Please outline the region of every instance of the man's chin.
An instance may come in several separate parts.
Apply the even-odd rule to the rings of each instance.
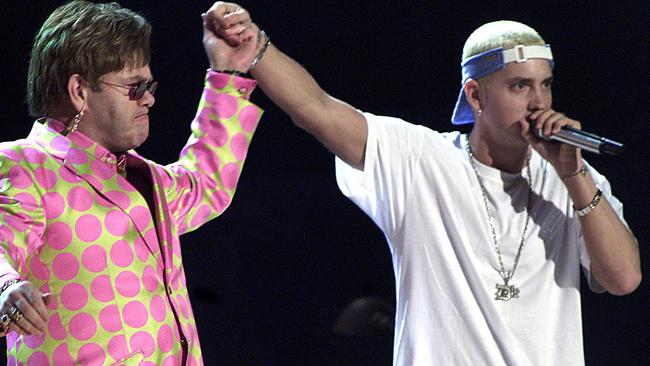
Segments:
[[[118,151],[123,152],[131,150],[136,149],[142,145],[146,140],[148,136],[148,134],[147,134],[143,136],[139,136],[136,138],[132,139],[129,143],[125,143],[118,146],[117,145],[113,152],[117,152]]]
[[[137,148],[143,144],[147,139],[149,135],[149,127],[148,122],[145,127],[143,127],[139,134],[133,139],[133,143],[131,149],[133,149]]]
[[[146,141],[148,136],[144,136],[143,138],[135,142],[129,149],[129,150],[136,149],[142,145]]]

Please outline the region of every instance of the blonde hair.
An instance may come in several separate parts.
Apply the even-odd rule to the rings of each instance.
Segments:
[[[501,47],[505,49],[509,49],[519,45],[531,46],[532,45],[545,45],[545,42],[539,34],[532,28],[522,23],[506,20],[501,20],[484,24],[475,30],[467,39],[463,48],[462,59],[463,61],[471,57],[494,48]]]

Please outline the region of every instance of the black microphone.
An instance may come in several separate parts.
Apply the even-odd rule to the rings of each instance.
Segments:
[[[534,129],[534,121],[530,121],[531,125],[533,125],[535,135],[539,138],[548,141],[556,141],[574,146],[581,149],[599,154],[616,155],[620,154],[623,150],[624,146],[623,144],[585,131],[573,128],[565,125],[558,133],[548,136],[544,136],[541,129]]]

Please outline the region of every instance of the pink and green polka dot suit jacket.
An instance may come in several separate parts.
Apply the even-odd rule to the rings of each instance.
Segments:
[[[196,325],[188,296],[179,240],[179,235],[193,230],[222,213],[231,202],[252,136],[263,111],[247,100],[255,85],[255,81],[209,71],[196,118],[191,125],[192,133],[177,162],[165,166],[146,160],[133,151],[127,152],[125,161],[131,173],[134,169],[147,177],[153,200],[149,206],[141,193],[117,171],[119,158],[77,131],[63,137],[63,124],[54,120],[37,121],[27,139],[0,144],[0,284],[17,277],[29,280],[44,292],[51,292],[54,300],[48,307],[50,317],[46,334],[42,336],[23,336],[11,331],[7,336],[7,356],[10,365],[183,365],[183,348],[187,349],[187,365],[203,365]]]

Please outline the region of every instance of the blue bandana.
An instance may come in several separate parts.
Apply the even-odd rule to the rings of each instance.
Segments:
[[[525,62],[529,59],[535,58],[548,59],[552,69],[554,64],[550,45],[542,46],[527,46],[519,45],[511,49],[495,48],[471,57],[461,63],[462,73],[462,79],[461,88],[452,116],[452,123],[455,125],[474,123],[474,116],[471,108],[466,98],[463,87],[469,79],[477,80],[485,76],[500,70],[504,68],[507,63],[514,62]]]

